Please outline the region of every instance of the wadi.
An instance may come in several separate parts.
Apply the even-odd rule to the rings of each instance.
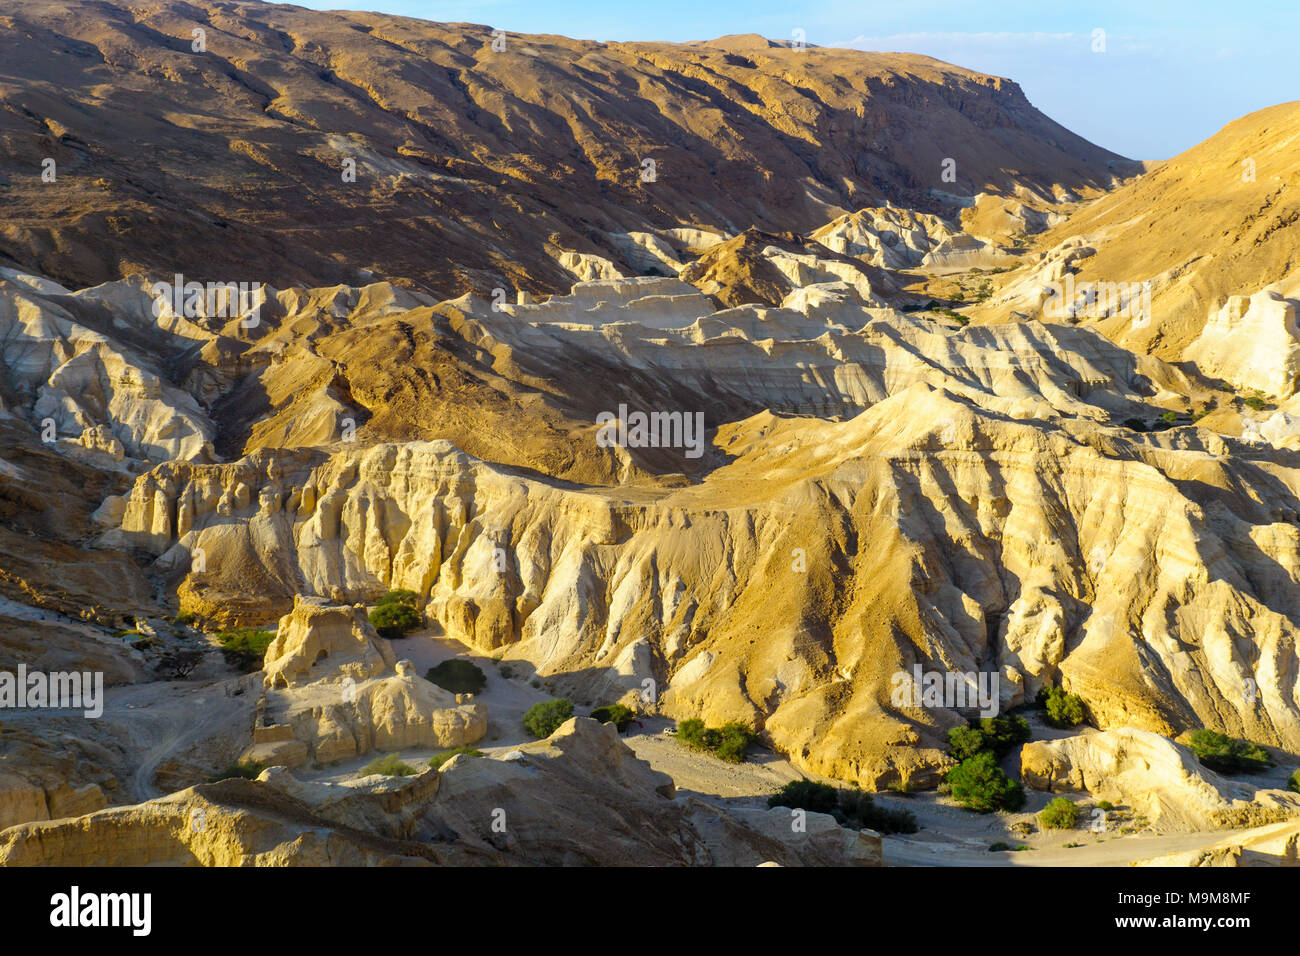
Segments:
[[[1130,160],[1074,134],[1036,108],[1015,81],[931,59],[737,35],[687,42],[601,42],[396,16],[211,0],[8,0],[0,18],[0,682],[33,673],[77,676],[82,705],[0,706],[0,866],[374,866],[1293,866],[1300,862],[1300,101],[1252,112],[1167,161]]]

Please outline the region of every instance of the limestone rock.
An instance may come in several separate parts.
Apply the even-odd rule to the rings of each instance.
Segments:
[[[369,623],[363,608],[333,605],[325,599],[299,595],[294,599],[294,610],[280,620],[276,638],[268,648],[264,657],[265,684],[269,689],[306,685],[326,674],[341,679],[366,680],[394,668],[396,662],[388,643],[380,640]]]
[[[405,778],[371,776],[341,783],[303,783],[284,768],[269,768],[256,780],[231,780],[199,786],[137,805],[104,809],[73,819],[24,823],[0,832],[0,865],[364,865],[571,864],[752,865],[768,860],[784,865],[880,865],[879,837],[838,828],[829,818],[811,814],[808,834],[791,834],[783,812],[761,810],[734,812],[695,799],[673,800],[671,780],[634,757],[611,725],[574,717],[547,740],[525,746],[520,761],[456,757],[441,768]]]
[[[1235,867],[1300,866],[1300,822],[1283,822],[1235,834],[1209,847],[1189,851],[1177,852],[1137,862],[1132,865],[1146,867]]]
[[[1032,741],[1021,749],[1021,774],[1026,786],[1051,792],[1086,792],[1101,799],[1130,806],[1153,821],[1169,828],[1210,829],[1217,827],[1225,811],[1258,803],[1276,808],[1300,816],[1300,795],[1254,787],[1245,779],[1230,779],[1201,766],[1190,750],[1155,733],[1127,728],[1095,733],[1087,733],[1055,741]]]
[[[1257,389],[1265,394],[1285,399],[1295,392],[1300,369],[1300,331],[1296,325],[1296,304],[1278,293],[1264,290],[1247,297],[1242,295],[1231,296],[1223,306],[1211,313],[1198,338],[1184,352],[1205,374],[1224,379],[1244,389]]]

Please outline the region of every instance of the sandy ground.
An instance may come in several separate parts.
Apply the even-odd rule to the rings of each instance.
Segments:
[[[917,834],[884,838],[885,864],[897,866],[1126,866],[1135,861],[1214,844],[1228,836],[1226,831],[1191,833],[1119,833],[1121,822],[1109,821],[1106,832],[1092,832],[1087,809],[1078,828],[1066,831],[1038,829],[1036,814],[1055,796],[1026,790],[1027,802],[1022,813],[980,815],[957,806],[934,791],[910,795],[876,794],[877,804],[913,811],[921,828]],[[745,764],[732,764],[680,745],[669,731],[675,722],[661,717],[643,717],[630,727],[623,738],[637,756],[673,778],[679,793],[689,793],[724,807],[766,807],[768,797],[786,782],[806,776],[781,755],[753,746]],[[522,728],[521,717],[533,704],[556,696],[529,683],[527,665],[514,665],[517,675],[507,679],[496,662],[453,640],[424,634],[392,642],[397,658],[411,660],[421,674],[447,658],[460,657],[474,662],[487,674],[488,683],[476,699],[488,705],[489,735],[476,746],[486,754],[500,756],[532,737]],[[313,779],[340,779],[355,775],[374,754],[328,768],[303,768],[298,775]],[[1063,737],[1072,733],[1048,727],[1030,716],[1035,739]],[[435,750],[408,750],[399,756],[414,767],[423,767]],[[1029,848],[1021,851],[989,851],[998,842]],[[1091,807],[1091,800],[1082,793],[1075,798],[1081,807]],[[1035,832],[1013,831],[1012,826],[1030,824]],[[590,709],[578,706],[574,713],[585,717]],[[1013,771],[1014,755],[1005,764]]]
[[[1041,831],[1035,816],[1053,795],[1027,791],[1027,805],[1020,813],[979,815],[962,809],[934,791],[911,795],[877,794],[878,804],[912,810],[921,828],[917,834],[888,836],[883,841],[887,866],[1125,866],[1131,862],[1214,844],[1228,836],[1227,832],[1120,834],[1113,820],[1105,832],[1091,832],[1087,809],[1078,828],[1067,831]],[[119,796],[143,800],[161,795],[154,778],[161,765],[201,743],[235,735],[246,721],[250,727],[259,676],[228,675],[220,679],[144,683],[106,689],[104,713],[94,728],[131,752],[129,779],[122,779]],[[636,755],[673,779],[678,789],[724,807],[766,807],[767,798],[786,782],[805,776],[784,757],[760,747],[752,747],[745,764],[731,764],[679,744],[670,731],[675,722],[661,717],[642,717],[623,736]],[[522,727],[522,716],[533,704],[553,698],[542,681],[531,679],[529,666],[504,664],[515,673],[507,678],[502,665],[452,640],[424,633],[392,642],[397,658],[410,660],[421,674],[447,658],[458,657],[475,662],[487,676],[487,684],[477,698],[489,708],[489,731],[477,747],[487,755],[499,757],[532,738]],[[372,754],[327,767],[302,767],[294,773],[304,780],[340,780],[355,776],[378,755]],[[77,735],[87,727],[78,713],[49,710],[6,714],[6,723],[55,722]],[[422,769],[437,750],[406,750],[397,755],[412,766]],[[1035,737],[1065,735],[1033,721]],[[998,841],[1027,850],[990,852],[989,847]],[[1091,807],[1087,795],[1076,795],[1080,807]],[[574,713],[586,717],[590,708],[578,706]],[[1285,767],[1272,775],[1284,780]]]

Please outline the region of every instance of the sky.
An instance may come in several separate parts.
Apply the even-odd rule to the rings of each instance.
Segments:
[[[1202,141],[1235,118],[1273,104],[1300,98],[1295,39],[1300,29],[1300,0],[1097,0],[1087,3],[1011,0],[643,0],[297,0],[314,9],[364,9],[439,21],[479,23],[513,32],[559,34],[575,38],[608,41],[690,41],[738,33],[757,33],[773,39],[789,39],[800,29],[809,44],[919,53],[1016,81],[1036,107],[1081,136],[1127,157],[1148,160],[1166,159]]]

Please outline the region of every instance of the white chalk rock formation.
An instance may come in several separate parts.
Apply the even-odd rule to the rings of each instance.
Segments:
[[[1224,811],[1252,806],[1277,807],[1300,815],[1300,795],[1252,786],[1247,778],[1227,778],[1201,765],[1191,750],[1157,734],[1130,728],[1090,733],[1053,741],[1032,741],[1021,749],[1021,773],[1026,786],[1052,792],[1086,792],[1097,798],[1131,807],[1155,823],[1173,829],[1212,829],[1222,824]]]
[[[1270,396],[1285,399],[1295,393],[1300,367],[1300,332],[1297,328],[1295,302],[1267,289],[1248,296],[1231,296],[1221,308],[1212,311],[1199,337],[1184,354],[1208,376],[1223,379],[1243,389],[1256,389]]]

